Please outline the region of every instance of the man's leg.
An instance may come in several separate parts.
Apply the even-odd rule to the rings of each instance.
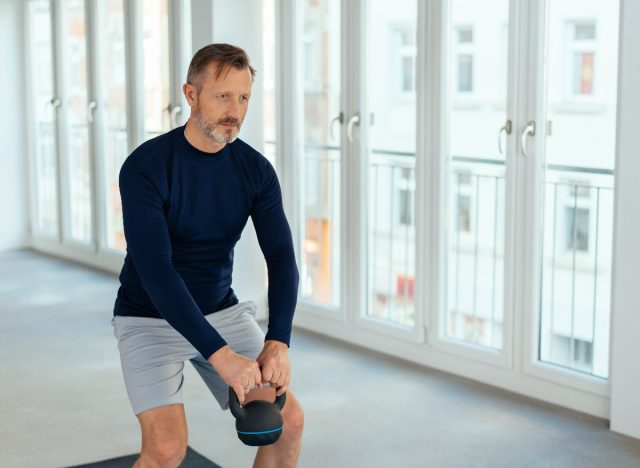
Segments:
[[[286,402],[282,411],[283,421],[283,431],[279,438],[273,445],[261,446],[258,450],[253,467],[256,468],[285,468],[296,467],[300,453],[301,447],[301,440],[304,423],[304,416],[303,409],[291,390],[289,389],[286,394]],[[274,401],[275,397],[275,392],[273,388],[254,389],[246,396],[245,404],[254,399],[262,399],[270,401]]]
[[[185,456],[187,446],[188,432],[183,404],[173,404],[141,412],[138,416],[142,433],[142,444],[140,456],[134,465],[134,468],[174,468],[179,466]]]
[[[189,342],[164,320],[144,317],[118,317],[114,318],[114,332],[118,342],[125,384],[132,408],[139,421],[142,435],[141,454],[134,467],[177,467],[185,456],[187,444],[187,427],[182,398],[182,392],[184,361],[192,358],[197,352]]]

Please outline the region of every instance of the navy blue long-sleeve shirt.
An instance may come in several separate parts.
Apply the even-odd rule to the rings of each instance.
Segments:
[[[269,318],[266,340],[277,340],[289,345],[299,281],[291,233],[283,208],[280,186],[274,169],[267,159],[238,138],[216,153],[203,152],[192,146],[184,137],[184,127],[180,127],[142,144],[124,161],[119,177],[127,251],[120,277],[120,286],[114,308],[114,315],[164,318],[206,358],[227,343],[203,316],[239,303],[231,287],[234,248],[250,215],[267,264],[269,284],[268,291]]]

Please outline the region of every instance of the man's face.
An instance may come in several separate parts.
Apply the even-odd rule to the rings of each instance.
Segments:
[[[199,93],[198,86],[194,87],[193,93],[194,99],[191,103],[191,115],[198,129],[208,138],[218,143],[230,143],[236,139],[248,109],[248,103],[251,95],[252,81],[251,74],[248,69],[238,69],[231,67],[225,68],[216,80],[215,76],[217,63],[213,62],[208,64],[207,69],[199,79]]]

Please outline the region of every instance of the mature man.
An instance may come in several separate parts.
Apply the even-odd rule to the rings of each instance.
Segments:
[[[177,128],[142,144],[125,160],[119,175],[127,253],[120,277],[121,284],[115,304],[113,323],[121,358],[126,389],[142,430],[142,450],[134,467],[179,466],[187,448],[187,428],[181,393],[184,361],[189,360],[205,381],[223,410],[228,408],[228,386],[233,388],[242,404],[257,398],[272,399],[286,391],[288,395],[283,409],[284,429],[278,442],[258,449],[254,467],[295,467],[300,450],[304,411],[290,389],[291,371],[288,350],[299,279],[294,254],[291,232],[283,210],[279,183],[272,165],[261,154],[236,137],[247,112],[255,72],[244,50],[227,44],[211,44],[198,51],[192,59],[183,91],[192,111],[186,126]],[[231,288],[234,246],[239,239],[250,215],[267,264],[269,317],[266,337],[255,320],[256,305],[253,301],[240,302]]]

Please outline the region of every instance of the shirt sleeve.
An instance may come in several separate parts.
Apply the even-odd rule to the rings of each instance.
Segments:
[[[251,215],[260,247],[266,260],[268,273],[268,297],[269,317],[266,340],[275,340],[283,342],[289,346],[293,319],[297,300],[299,277],[295,256],[291,231],[284,212],[280,187],[274,167],[265,159],[266,166],[260,190],[252,206]]]
[[[124,233],[127,244],[127,252],[131,256],[144,288],[159,313],[201,353],[203,357],[208,358],[227,343],[205,318],[172,262],[172,250],[168,228],[164,212],[162,196],[151,176],[136,163],[125,161],[119,175],[119,180],[123,214]]]

